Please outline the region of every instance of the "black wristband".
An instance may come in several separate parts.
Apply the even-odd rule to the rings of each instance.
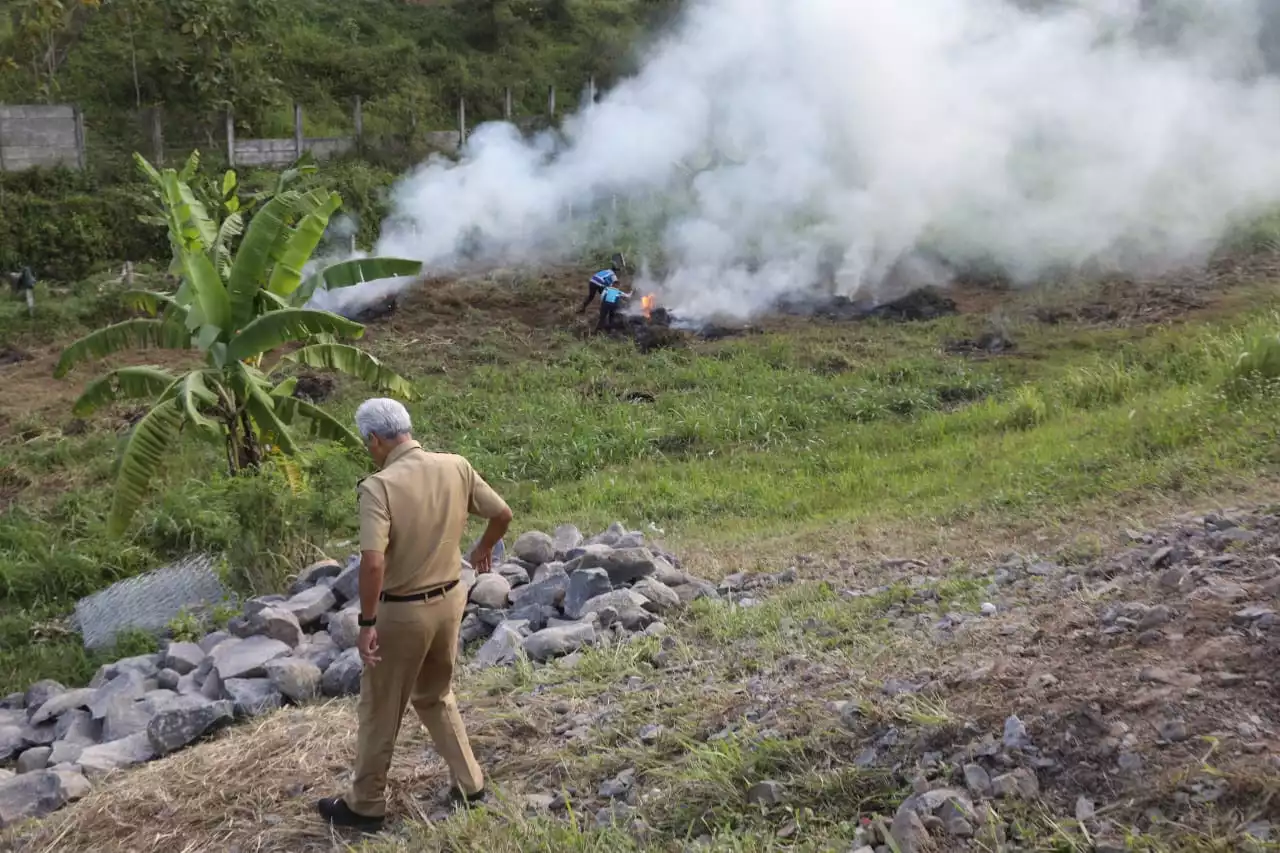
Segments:
[[[363,628],[366,627],[374,627],[376,624],[376,616],[366,620],[362,615],[358,615],[358,626]]]

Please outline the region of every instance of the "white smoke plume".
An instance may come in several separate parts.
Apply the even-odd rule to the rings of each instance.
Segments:
[[[478,126],[459,162],[433,159],[402,180],[375,253],[422,259],[430,272],[443,272],[474,261],[505,264],[581,258],[583,235],[594,229],[630,246],[600,244],[600,263],[617,247],[649,255],[663,302],[684,316],[750,316],[782,297],[814,291],[860,298],[883,297],[906,261],[944,281],[949,266],[979,263],[999,268],[1019,282],[1080,265],[1140,271],[1202,260],[1233,224],[1267,210],[1280,199],[1280,82],[1268,68],[1261,0],[1077,0],[1057,3],[999,0],[693,0],[673,31],[644,57],[639,71],[565,123],[562,137],[523,138],[508,124]]]

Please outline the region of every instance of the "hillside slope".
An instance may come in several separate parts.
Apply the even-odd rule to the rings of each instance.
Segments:
[[[587,319],[574,315],[585,270],[509,271],[484,281],[434,281],[369,326],[366,345],[424,390],[412,413],[427,443],[466,453],[513,503],[520,528],[654,526],[692,572],[710,578],[797,567],[795,585],[733,590],[671,622],[674,635],[592,649],[572,668],[519,666],[460,677],[467,715],[499,798],[488,810],[431,822],[444,770],[409,729],[392,778],[396,829],[371,849],[676,850],[705,835],[716,850],[848,850],[892,822],[915,785],[963,790],[973,842],[934,811],[916,817],[942,849],[997,849],[981,833],[1029,848],[1081,849],[1136,833],[1140,849],[1234,850],[1276,820],[1275,626],[1274,512],[1230,509],[1274,496],[1278,365],[1274,257],[1257,256],[1170,279],[1079,283],[1031,293],[956,288],[959,314],[921,323],[776,318],[703,338],[686,332],[645,353],[630,338],[586,338]],[[130,413],[119,406],[77,426],[63,408],[79,381],[50,386],[28,414],[10,409],[0,462],[4,474],[2,692],[55,674],[72,684],[94,668],[58,624],[70,590],[87,591],[195,547],[220,551],[270,585],[352,534],[352,482],[364,467],[341,454],[317,453],[297,494],[276,479],[225,481],[202,446],[182,444],[126,545],[106,537],[101,523],[116,440]],[[336,842],[310,815],[311,800],[342,784],[352,738],[352,706],[340,702],[283,711],[175,756],[128,772],[14,843],[20,849],[158,849],[180,836],[191,849],[326,850]],[[102,280],[71,293],[33,327],[15,302],[3,325],[31,358],[0,367],[0,380],[41,371],[59,336],[98,322],[115,286]],[[974,764],[997,786],[1038,786],[1038,798],[990,797]],[[327,404],[346,417],[364,389],[337,382]]]
[[[369,133],[406,133],[414,113],[423,127],[453,127],[458,96],[466,97],[476,118],[501,116],[504,87],[512,86],[518,112],[537,115],[545,110],[547,86],[557,85],[564,105],[571,108],[590,74],[605,83],[631,66],[644,33],[669,16],[678,4],[672,0],[569,0],[421,3],[381,0],[342,4],[318,0],[190,0],[180,3],[140,0],[56,3],[34,0],[11,4],[0,28],[0,102],[72,102],[80,104],[97,132],[110,139],[148,138],[136,110],[162,103],[167,117],[167,135],[186,144],[220,130],[225,107],[233,108],[242,133],[291,136],[293,102],[305,104],[309,135],[349,132],[352,98],[363,97]]]

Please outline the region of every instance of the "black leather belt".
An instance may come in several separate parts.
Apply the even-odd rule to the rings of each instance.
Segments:
[[[391,595],[384,592],[380,594],[380,601],[399,603],[421,601],[443,596],[457,586],[458,582],[456,580],[427,591],[408,595]]]

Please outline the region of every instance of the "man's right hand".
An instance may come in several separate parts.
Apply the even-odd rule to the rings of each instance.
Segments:
[[[475,549],[470,556],[469,561],[474,571],[478,574],[485,574],[490,572],[492,567],[492,548],[485,548],[482,546]]]

